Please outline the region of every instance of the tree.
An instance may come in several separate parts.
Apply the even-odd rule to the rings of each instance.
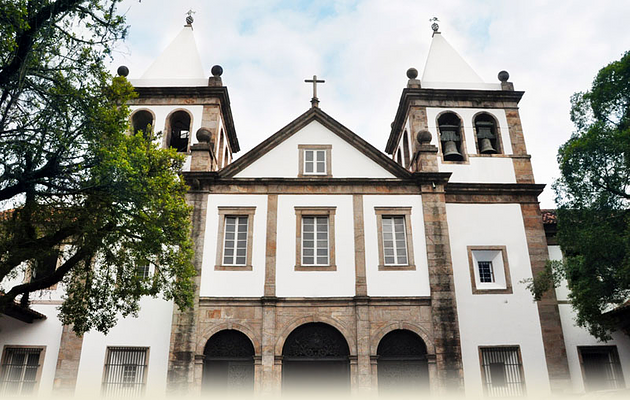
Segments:
[[[0,211],[0,290],[0,310],[20,299],[26,306],[29,293],[62,282],[66,292],[59,316],[64,324],[72,324],[78,334],[94,328],[105,332],[115,324],[117,315],[136,314],[140,296],[161,294],[181,307],[192,305],[192,248],[190,238],[190,210],[185,201],[186,186],[179,174],[183,160],[171,149],[158,149],[151,132],[129,134],[127,101],[134,96],[133,88],[124,77],[110,78],[105,65],[115,43],[125,37],[127,28],[123,17],[116,14],[117,0],[0,0]],[[148,266],[156,272],[148,277],[137,272]],[[58,257],[57,269],[49,263]]]
[[[568,141],[560,147],[558,155],[561,177],[555,184],[558,221],[558,241],[565,255],[564,262],[550,265],[546,275],[537,278],[537,296],[550,287],[550,283],[566,277],[570,291],[570,300],[577,313],[577,324],[587,328],[595,336],[601,339],[608,339],[615,325],[606,312],[626,302],[630,297],[630,55],[629,51],[618,61],[613,62],[601,69],[595,78],[590,91],[573,94],[571,118],[577,129]]]

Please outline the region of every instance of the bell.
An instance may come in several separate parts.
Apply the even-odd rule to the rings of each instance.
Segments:
[[[480,153],[485,154],[490,154],[497,153],[496,149],[493,148],[491,141],[487,138],[483,138],[480,142]]]
[[[445,142],[444,149],[444,159],[448,161],[458,161],[463,160],[463,158],[462,154],[458,151],[457,146],[455,142],[451,140],[452,141],[449,141]]]

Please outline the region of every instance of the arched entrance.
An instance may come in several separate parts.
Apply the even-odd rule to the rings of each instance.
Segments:
[[[349,368],[349,347],[344,337],[336,328],[324,323],[307,323],[297,328],[287,337],[283,349],[283,364],[282,368],[283,374],[283,390],[308,390],[309,392],[327,390],[344,391],[350,389]]]
[[[204,350],[203,386],[205,390],[216,391],[240,392],[253,390],[254,378],[254,348],[249,338],[244,334],[236,330],[223,330],[212,336],[208,341]]]
[[[429,391],[429,381],[426,345],[418,335],[411,331],[398,329],[390,332],[381,339],[377,351],[378,359],[377,363],[378,375],[379,392],[404,391]]]

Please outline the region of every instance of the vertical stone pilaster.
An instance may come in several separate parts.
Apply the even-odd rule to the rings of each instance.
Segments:
[[[220,104],[205,104],[203,107],[202,114],[201,127],[211,130],[212,136],[210,142],[215,144],[215,146],[218,146],[221,126],[220,123],[221,115]],[[218,150],[216,148],[212,150],[216,154]],[[218,157],[219,159],[221,155],[219,153]]]
[[[409,125],[412,132],[408,132],[410,140],[412,144],[412,154],[416,154],[419,149],[420,144],[415,138],[418,132],[428,130],[428,123],[427,110],[425,106],[411,106],[408,113]]]
[[[265,256],[265,275],[263,305],[261,369],[261,374],[262,382],[260,386],[261,393],[268,394],[276,394],[280,392],[281,375],[278,373],[281,369],[281,364],[277,365],[275,357],[276,317],[276,263],[277,241],[277,228],[278,194],[268,194],[267,210],[266,245]]]
[[[265,275],[264,297],[276,296],[275,281],[276,283],[276,275],[277,227],[278,195],[276,194],[268,194],[267,215],[266,244]]]
[[[167,392],[172,394],[185,395],[197,391],[195,387],[195,359],[199,306],[199,290],[203,256],[208,197],[207,193],[193,193],[188,195],[187,201],[193,208],[191,237],[193,244],[193,264],[197,273],[194,279],[194,304],[192,309],[180,310],[175,304],[172,324],[169,357],[169,364],[167,376]]]
[[[76,388],[77,378],[83,343],[83,336],[80,337],[75,334],[71,325],[64,325],[62,332],[58,357],[57,361],[53,386],[53,394],[65,397],[69,397],[73,396]]]
[[[551,388],[553,393],[562,393],[570,388],[570,377],[565,344],[557,300],[554,290],[549,290],[537,304],[542,332],[542,337],[548,371]],[[544,269],[548,257],[548,249],[540,209],[537,203],[521,204],[526,236],[533,277]]]
[[[422,192],[423,214],[424,218],[431,297],[431,315],[436,357],[435,362],[437,379],[438,393],[455,393],[463,391],[463,375],[461,353],[461,347],[456,302],[448,227],[446,216],[446,209],[444,189],[444,183],[438,183],[434,189],[432,184],[422,184]]]
[[[512,147],[514,169],[517,183],[534,183],[534,177],[530,157],[527,153],[520,116],[517,108],[505,110]]]
[[[363,195],[355,194],[353,197],[354,230],[355,262],[355,296],[367,296],[366,270],[365,261],[365,242],[364,223],[363,200]]]
[[[355,303],[356,331],[357,354],[356,367],[356,381],[354,394],[364,395],[372,393],[373,389],[373,375],[370,350],[370,345],[371,341],[370,334],[370,316],[367,298],[361,298],[357,297]]]

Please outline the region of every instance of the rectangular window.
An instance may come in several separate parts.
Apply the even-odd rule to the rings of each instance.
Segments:
[[[43,348],[6,347],[2,359],[2,363],[0,371],[0,394],[7,395],[33,395],[38,382]]]
[[[491,397],[507,397],[524,396],[526,393],[519,347],[514,345],[513,347],[496,347],[480,348],[481,366],[484,383],[485,394]]]
[[[375,207],[375,213],[377,218],[379,263],[379,270],[415,270],[411,224],[411,207]]]
[[[107,396],[119,397],[128,396],[139,396],[144,393],[146,382],[147,356],[148,348],[132,347],[108,347],[103,382],[103,394]]]
[[[219,206],[219,228],[217,240],[216,270],[238,270],[243,271],[252,269],[252,253],[253,231],[253,223],[255,211],[255,207],[229,207]]]
[[[296,247],[296,270],[303,271],[320,271],[324,270],[328,271],[335,270],[334,223],[335,207],[295,207],[297,224]]]
[[[331,145],[298,145],[299,155],[299,177],[332,177],[331,166]]]
[[[616,346],[592,346],[588,347],[578,347],[583,374],[585,387],[586,391],[608,390],[625,388],[624,380],[620,362]]]
[[[483,283],[490,283],[494,282],[494,277],[492,265],[492,261],[478,261],[477,264],[478,266],[480,282]]]
[[[474,294],[512,294],[511,280],[508,262],[506,246],[467,246],[468,253],[472,292]]]

